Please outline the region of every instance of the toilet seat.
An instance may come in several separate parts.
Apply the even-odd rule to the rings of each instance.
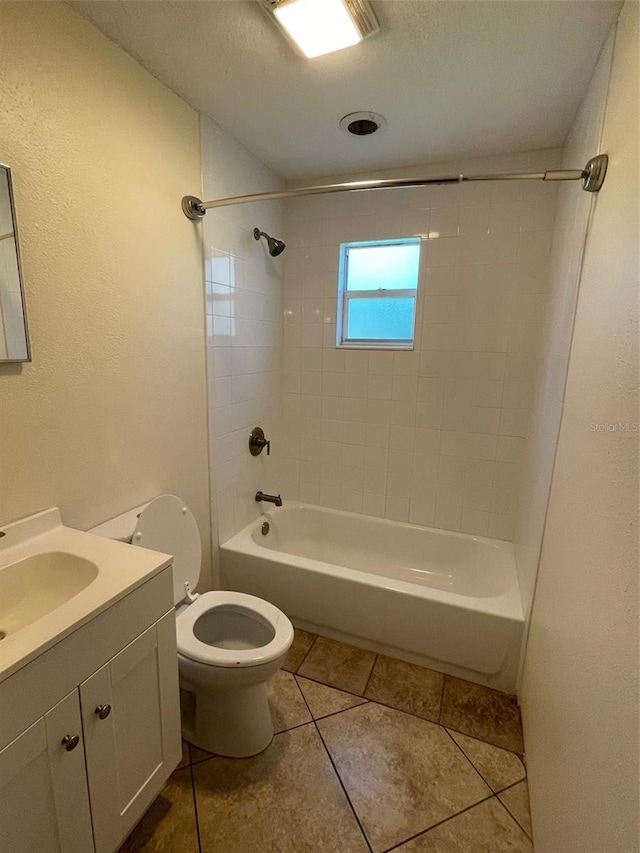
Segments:
[[[293,630],[290,622],[278,608],[263,600],[251,595],[230,591],[213,591],[202,594],[194,603],[187,606],[177,614],[176,625],[177,647],[179,654],[204,665],[226,667],[249,667],[271,662],[284,653],[289,647],[293,639]],[[197,620],[209,613],[213,614],[217,608],[224,608],[225,612],[234,611],[240,616],[252,619],[274,634],[266,644],[257,647],[238,649],[231,649],[209,644],[198,639],[195,632]]]

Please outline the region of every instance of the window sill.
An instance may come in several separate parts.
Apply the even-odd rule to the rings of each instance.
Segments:
[[[401,351],[411,351],[415,349],[414,341],[405,343],[396,342],[391,343],[381,342],[336,342],[336,348],[345,349],[368,350]]]

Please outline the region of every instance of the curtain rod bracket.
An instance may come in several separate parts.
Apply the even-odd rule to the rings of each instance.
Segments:
[[[603,185],[607,170],[608,164],[608,156],[605,154],[599,154],[592,158],[588,161],[583,172],[583,189],[589,192],[598,192]]]
[[[191,220],[198,221],[204,217],[206,212],[202,205],[203,204],[201,200],[194,196],[185,196],[182,200],[182,209],[184,214]]]

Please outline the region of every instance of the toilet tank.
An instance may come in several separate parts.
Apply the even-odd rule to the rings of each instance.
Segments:
[[[131,544],[133,534],[138,520],[143,510],[150,504],[148,502],[119,515],[89,530],[88,532],[97,535],[107,538]]]

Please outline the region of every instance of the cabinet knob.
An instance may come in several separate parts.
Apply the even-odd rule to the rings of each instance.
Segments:
[[[99,719],[103,720],[107,718],[111,712],[111,704],[101,704],[96,707],[95,712]]]
[[[61,744],[67,752],[73,751],[78,745],[80,741],[79,735],[65,735],[62,740]]]

